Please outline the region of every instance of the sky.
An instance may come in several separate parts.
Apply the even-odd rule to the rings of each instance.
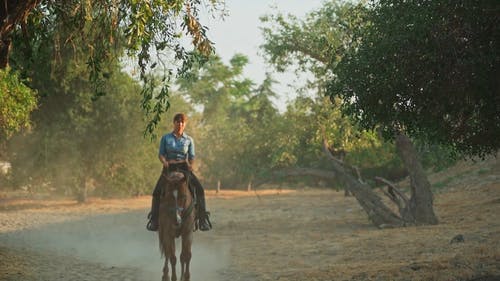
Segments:
[[[304,17],[308,12],[320,8],[324,0],[226,0],[225,5],[228,15],[224,19],[216,18],[202,18],[203,24],[209,27],[208,36],[215,44],[216,52],[226,64],[234,54],[239,53],[246,55],[249,59],[249,63],[244,70],[244,76],[252,80],[258,85],[263,81],[266,72],[270,72],[274,70],[265,63],[264,59],[260,54],[259,46],[263,44],[263,37],[259,28],[262,24],[259,19],[262,15],[269,14],[276,14],[278,11],[284,14],[291,14],[300,18]],[[278,95],[275,105],[283,112],[286,108],[286,103],[291,101],[295,96],[287,84],[295,84],[296,76],[292,73],[286,73],[282,74],[273,74],[273,78],[281,83],[274,86],[274,90]]]

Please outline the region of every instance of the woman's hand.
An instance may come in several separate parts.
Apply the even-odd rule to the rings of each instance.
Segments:
[[[169,166],[168,160],[162,155],[159,155],[159,159],[162,164],[164,168],[168,168]]]

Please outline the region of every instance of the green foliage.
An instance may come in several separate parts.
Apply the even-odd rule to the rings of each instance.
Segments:
[[[20,3],[8,10],[13,13],[20,9],[30,9],[26,13],[26,18],[22,18],[12,33],[2,34],[2,38],[13,37],[13,49],[24,56],[28,61],[36,62],[39,58],[38,50],[41,45],[51,45],[50,53],[44,54],[50,56],[48,61],[52,64],[64,65],[67,61],[61,52],[73,51],[73,55],[88,66],[87,76],[95,99],[106,94],[107,81],[112,75],[107,69],[111,63],[126,54],[133,58],[137,64],[142,87],[143,107],[149,119],[146,129],[147,133],[153,133],[154,129],[169,106],[169,81],[172,74],[182,75],[201,56],[209,56],[213,51],[213,45],[206,35],[207,28],[199,22],[199,9],[209,7],[212,13],[221,9],[218,1],[181,0],[165,1],[158,0],[150,1],[121,1],[99,0],[96,1],[42,1],[36,6],[24,6]],[[191,47],[186,43],[185,37],[191,40]],[[5,15],[10,19],[18,15]],[[6,27],[0,22],[0,30]]]
[[[424,167],[433,169],[433,171],[440,171],[452,166],[457,163],[460,156],[454,148],[445,146],[434,144],[430,145],[417,139],[414,143],[420,157],[421,162]]]
[[[110,81],[109,90],[112,95],[106,95],[95,102],[91,101],[92,93],[89,83],[81,81],[71,81],[69,89],[72,93],[64,102],[64,109],[54,111],[69,94],[64,92],[58,96],[53,94],[43,98],[43,104],[36,113],[35,125],[32,131],[24,135],[16,135],[9,143],[9,151],[13,152],[9,158],[13,166],[13,178],[17,186],[27,185],[34,191],[52,189],[61,194],[71,194],[77,196],[86,188],[95,195],[106,196],[146,194],[151,191],[156,175],[151,175],[156,163],[150,160],[156,157],[156,145],[144,140],[141,133],[144,123],[138,106],[140,101],[136,93],[141,89],[124,75],[116,74]]]
[[[0,68],[0,137],[9,137],[14,133],[20,130],[21,128],[29,126],[30,122],[30,112],[35,109],[37,100],[36,92],[25,85],[20,79],[19,75],[14,72],[9,68],[2,70]]]
[[[273,153],[277,148],[274,141],[274,125],[278,114],[269,98],[275,95],[272,90],[273,81],[269,76],[259,87],[254,87],[252,82],[242,76],[242,72],[249,59],[244,56],[237,54],[230,60],[229,65],[224,64],[218,57],[213,57],[203,65],[192,69],[184,78],[178,81],[182,95],[187,97],[196,107],[201,108],[201,118],[197,126],[189,125],[188,131],[193,131],[198,133],[196,137],[197,149],[197,161],[200,165],[200,171],[206,181],[212,186],[220,180],[224,186],[236,187],[254,179],[267,172],[273,165]]]
[[[344,151],[346,155],[344,161],[359,168],[363,175],[368,177],[398,174],[401,169],[401,164],[398,158],[393,144],[385,141],[377,133],[360,129],[350,118],[342,115],[337,104],[332,104],[328,98],[323,97],[318,99],[304,98],[299,98],[289,107],[284,117],[286,121],[282,134],[287,137],[283,147],[287,147],[286,153],[294,152],[295,161],[289,166],[310,167],[328,170],[330,166],[329,160],[323,155],[322,142],[325,136],[328,141],[331,149],[337,151]]]
[[[311,72],[317,80],[324,81],[332,77],[331,69],[335,67],[346,51],[356,47],[359,42],[355,40],[356,27],[364,24],[362,15],[366,9],[363,5],[337,1],[330,1],[324,3],[320,9],[308,13],[303,21],[293,16],[286,16],[281,14],[262,16],[261,20],[265,25],[262,30],[265,42],[262,46],[266,60],[272,64],[279,72],[291,67],[297,67],[297,72]]]
[[[298,72],[308,71],[315,76],[310,84],[320,95],[326,92],[330,97],[333,104],[321,100],[303,97],[299,98],[288,109],[284,116],[291,122],[285,122],[283,128],[283,143],[277,158],[284,165],[296,165],[304,167],[328,167],[327,161],[318,161],[321,151],[322,131],[323,129],[332,149],[337,150],[342,149],[347,152],[346,161],[350,164],[358,167],[365,177],[383,176],[390,179],[399,179],[407,174],[395,152],[395,148],[390,139],[386,141],[379,132],[387,128],[374,121],[368,126],[362,122],[366,116],[372,118],[371,112],[364,111],[356,94],[373,90],[366,83],[350,84],[344,83],[342,89],[351,90],[352,95],[333,95],[333,85],[338,86],[341,79],[354,83],[368,79],[372,79],[376,85],[383,85],[387,82],[382,79],[377,80],[364,73],[360,73],[366,61],[379,60],[384,54],[377,54],[357,60],[356,65],[350,64],[349,72],[342,73],[347,61],[362,48],[366,48],[365,41],[366,32],[375,26],[370,17],[373,10],[362,2],[357,4],[332,1],[326,3],[319,9],[308,14],[303,21],[291,16],[286,16],[279,14],[261,18],[265,25],[263,31],[265,42],[262,46],[267,60],[279,71],[295,67]],[[415,138],[424,167],[437,169],[441,169],[455,163],[457,154],[450,145],[430,144]],[[370,69],[377,75],[382,75],[385,65],[372,64]],[[400,14],[391,15],[395,21],[397,17],[408,17],[409,11],[402,9]],[[379,111],[386,114],[396,114],[393,108],[385,107]],[[411,46],[401,47],[394,41],[390,43],[390,47],[409,50]],[[402,32],[393,36],[412,37],[412,34]],[[346,105],[359,106],[357,111],[350,110]],[[366,94],[366,99],[381,100],[377,97]],[[393,22],[387,22],[385,27],[390,28]],[[385,48],[379,48],[381,53],[386,52]],[[400,58],[392,58],[396,63]],[[411,24],[412,28],[418,24]]]
[[[75,57],[73,50],[61,49],[59,53],[65,64],[53,63],[49,57],[54,46],[48,42],[43,41],[31,50],[37,58],[47,58],[47,60],[30,60],[19,52],[14,52],[15,65],[31,78],[31,86],[37,89],[40,94],[40,106],[33,114],[33,130],[16,135],[8,142],[9,159],[12,163],[12,174],[13,184],[17,186],[28,186],[32,191],[49,190],[59,193],[78,197],[85,193],[104,196],[149,194],[153,188],[157,175],[151,172],[159,164],[150,160],[156,158],[157,146],[141,137],[146,122],[140,109],[140,88],[135,81],[123,73],[115,60],[101,69],[108,73],[113,73],[102,86],[109,94],[96,99],[92,84],[89,80],[85,57]]]
[[[411,136],[424,140],[430,144],[439,144],[470,155],[483,155],[496,151],[500,146],[500,94],[498,84],[498,67],[500,63],[499,48],[500,29],[498,23],[498,6],[496,1],[375,1],[364,19],[369,24],[359,29],[356,40],[361,42],[359,48],[351,49],[333,71],[338,75],[331,80],[328,92],[333,97],[340,96],[345,101],[343,111],[357,119],[364,128],[381,127],[386,136],[392,136],[395,130],[405,129]]]
[[[265,43],[261,46],[264,51],[267,60],[279,71],[294,67],[300,72],[307,71],[315,75],[311,84],[318,95],[323,95],[326,87],[325,82],[336,78],[335,68],[346,53],[353,49],[357,48],[360,43],[358,36],[360,29],[365,25],[364,16],[367,10],[364,5],[345,2],[332,1],[324,3],[323,7],[306,15],[303,21],[291,16],[286,17],[280,14],[263,17],[262,21],[267,25],[263,28]],[[375,175],[369,171],[376,171],[381,175],[380,171],[387,170],[401,171],[401,164],[397,158],[392,144],[384,141],[381,137],[372,130],[365,130],[356,125],[350,117],[343,116],[338,105],[342,100],[333,100],[333,105],[328,99],[320,98],[299,97],[287,110],[285,114],[286,122],[284,122],[282,154],[276,157],[284,164],[327,169],[329,163],[322,155],[323,129],[332,149],[347,151],[346,161],[367,172],[370,177]]]

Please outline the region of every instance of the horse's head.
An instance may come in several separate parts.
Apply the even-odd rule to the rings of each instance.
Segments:
[[[173,196],[178,197],[179,194],[184,194],[187,190],[187,178],[185,174],[181,172],[177,171],[173,171],[175,172],[170,172],[162,175],[166,178],[165,184],[163,187],[162,193],[162,197],[168,197]]]

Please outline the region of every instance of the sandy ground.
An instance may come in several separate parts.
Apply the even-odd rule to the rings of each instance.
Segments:
[[[263,280],[482,280],[500,280],[500,164],[494,159],[485,162],[461,164],[450,170],[429,176],[435,186],[443,187],[435,193],[435,210],[440,221],[439,225],[380,230],[373,227],[353,197],[344,197],[343,192],[305,187],[297,190],[271,189],[252,191],[235,191],[207,192],[207,201],[212,214],[213,230],[209,232],[195,232],[192,265],[192,281]],[[22,199],[0,194],[0,280],[44,280],[51,281],[74,280],[160,280],[163,261],[160,256],[156,234],[144,230],[149,204],[149,197],[117,200],[93,200],[83,205],[70,200]],[[462,243],[449,243],[459,233],[465,239]]]

